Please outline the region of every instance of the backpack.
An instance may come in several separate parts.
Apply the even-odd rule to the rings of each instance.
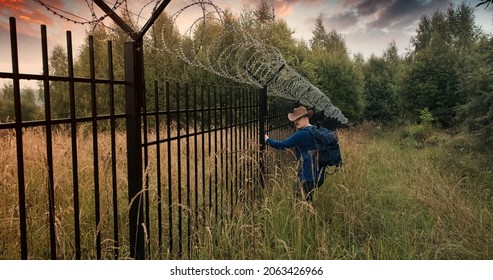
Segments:
[[[320,127],[312,125],[307,128],[311,132],[315,145],[315,150],[318,154],[318,163],[320,169],[324,168],[328,166],[340,167],[342,165],[342,161],[341,154],[339,146],[338,139],[336,132],[320,126]]]

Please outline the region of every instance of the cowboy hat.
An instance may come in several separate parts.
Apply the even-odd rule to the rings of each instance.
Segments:
[[[288,118],[290,121],[294,121],[304,116],[306,116],[310,117],[313,115],[313,111],[311,110],[306,111],[308,110],[305,107],[301,106],[293,109],[293,112],[288,114]]]

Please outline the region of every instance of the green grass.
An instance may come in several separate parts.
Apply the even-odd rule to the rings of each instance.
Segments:
[[[199,217],[185,205],[174,205],[175,213],[181,206],[185,231],[188,220],[199,223],[199,228],[193,228],[190,252],[181,258],[204,259],[435,259],[493,259],[493,173],[487,157],[473,148],[473,138],[466,136],[452,136],[437,130],[418,142],[402,134],[399,129],[379,129],[369,124],[345,130],[339,134],[344,161],[343,167],[327,179],[323,186],[316,191],[313,203],[295,200],[291,191],[296,175],[287,162],[293,162],[293,155],[286,151],[280,151],[285,157],[277,163],[269,157],[270,174],[266,178],[266,184],[257,203],[239,203],[232,209],[220,209],[220,213],[232,213],[217,221],[213,213],[200,213]],[[46,173],[42,132],[36,130],[25,133],[26,153],[26,179],[29,259],[49,259],[49,234],[46,195]],[[79,150],[81,218],[83,260],[95,258],[95,236],[97,231],[102,233],[103,258],[111,258],[113,249],[110,181],[106,165],[102,164],[101,188],[102,220],[100,227],[95,230],[92,179],[92,164],[91,147],[81,144],[92,140],[79,133]],[[3,151],[0,162],[3,168],[0,180],[3,195],[0,199],[0,259],[19,259],[15,147],[13,138],[3,137],[0,144]],[[57,201],[56,216],[58,258],[74,259],[74,238],[70,162],[69,136],[58,132],[55,136],[56,157],[55,176]],[[124,151],[118,154],[118,173],[121,216],[121,258],[128,258],[128,230],[125,175],[126,171]],[[162,253],[151,252],[150,258],[180,258],[167,249],[168,215],[164,206],[163,223],[164,240]],[[157,219],[154,212],[151,216],[152,249],[156,248]],[[101,136],[100,151],[104,154],[107,137]],[[117,145],[124,145],[124,135],[117,135]],[[151,193],[151,205],[157,204],[155,194]],[[154,188],[155,180],[150,176],[150,191]],[[147,171],[152,175],[154,166],[150,166]]]
[[[464,170],[461,165],[462,159],[454,159],[454,148],[445,141],[440,145],[431,145],[417,148],[402,141],[397,131],[373,131],[373,126],[341,132],[341,142],[345,160],[344,167],[329,178],[316,193],[314,202],[310,204],[294,200],[290,193],[294,172],[288,169],[269,178],[264,194],[264,200],[254,209],[245,209],[238,218],[213,233],[219,245],[200,258],[238,259],[493,259],[493,219],[491,201],[483,193],[489,189],[491,195],[491,185],[485,176],[492,174],[483,172],[471,179],[470,170]],[[459,157],[472,157],[463,154]]]

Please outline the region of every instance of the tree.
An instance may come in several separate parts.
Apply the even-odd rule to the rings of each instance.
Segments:
[[[327,52],[331,52],[332,53],[337,52],[343,55],[348,55],[348,50],[344,39],[342,35],[335,30],[331,30],[330,32],[327,32],[323,24],[323,14],[319,14],[315,21],[315,28],[312,34],[312,38],[310,42],[312,50],[316,51],[317,49],[321,49]]]
[[[146,38],[146,45],[149,46],[146,50],[146,57],[145,61],[146,65],[146,75],[148,80],[152,81],[156,80],[161,81],[168,80],[175,81],[180,80],[184,70],[184,63],[177,57],[169,52],[171,50],[175,50],[180,47],[181,40],[178,29],[169,15],[165,12],[163,12],[154,23],[149,31],[149,34]]]
[[[340,109],[345,116],[353,122],[357,122],[361,120],[363,111],[364,103],[363,95],[364,89],[364,76],[360,68],[347,56],[341,55],[338,53],[331,53],[320,50],[316,50],[312,52],[310,59],[303,65],[307,65],[311,68],[304,70],[308,73],[307,78],[311,81],[313,85],[317,87],[331,99],[332,103]]]
[[[350,59],[345,42],[342,36],[334,30],[328,33],[325,30],[322,20],[322,13],[316,18],[312,39],[310,40],[311,52],[309,57],[301,66],[301,72],[306,74],[308,79],[331,99],[332,103],[340,109],[347,118],[354,122],[361,120],[363,111],[364,103],[363,95],[364,87],[364,77],[363,73],[358,65]]]
[[[108,78],[108,61],[107,42],[110,38],[106,28],[98,24],[91,34],[86,32],[85,42],[82,46],[78,55],[74,62],[74,75],[78,77],[85,77],[89,78],[91,76],[90,69],[90,36],[92,36],[94,55],[94,70],[96,78]],[[77,116],[90,116],[92,113],[92,102],[91,89],[90,85],[86,83],[82,84],[77,83],[75,88],[76,100],[76,110]],[[109,91],[102,85],[97,85],[96,92],[96,101],[98,114],[109,112],[109,105],[108,96],[101,94]]]
[[[428,108],[440,125],[449,126],[453,124],[456,113],[456,108],[464,104],[467,99],[468,92],[460,90],[467,74],[472,57],[470,53],[476,44],[480,31],[475,24],[473,10],[463,3],[456,7],[450,5],[446,13],[436,11],[431,18],[423,16],[417,30],[417,35],[410,39],[414,49],[410,56],[410,62],[407,73],[401,88],[403,105],[409,116],[415,119],[423,108]]]
[[[487,38],[483,36],[476,52],[477,56],[470,68],[470,71],[462,85],[462,90],[468,92],[469,97],[467,102],[459,108],[459,117],[468,130],[478,136],[481,146],[490,147],[493,143],[493,37]]]
[[[51,108],[52,118],[68,118],[70,115],[70,104],[69,87],[68,83],[64,82],[51,82],[50,85],[50,92]],[[67,55],[65,51],[62,46],[58,44],[53,49],[50,54],[49,59],[49,69],[50,75],[57,76],[67,77],[68,73]]]
[[[310,39],[310,46],[312,50],[319,48],[324,48],[325,44],[328,39],[328,35],[326,30],[323,24],[323,14],[319,14],[315,21],[315,27],[312,33],[312,39]]]
[[[36,97],[35,91],[32,88],[28,87],[21,90],[21,111],[22,121],[26,121],[37,120],[42,119],[43,114],[41,113],[43,112]],[[0,93],[0,122],[15,121],[14,93],[14,89],[12,84],[4,84],[3,88]]]
[[[455,58],[451,50],[443,40],[433,40],[429,47],[417,53],[415,57],[410,63],[401,88],[402,106],[408,112],[408,117],[412,120],[417,121],[421,111],[427,107],[440,124],[448,127],[452,125],[455,114],[455,108],[461,101],[459,98],[457,91],[459,87],[459,75],[455,69],[456,63]],[[434,38],[439,38],[435,34]]]
[[[399,59],[396,55],[396,50],[395,41],[389,45],[389,47],[382,58],[372,55],[368,61],[364,66],[365,84],[365,99],[366,103],[364,115],[365,119],[374,121],[387,123],[395,120],[398,114],[397,103],[398,105],[396,87],[398,76],[398,64]]]
[[[253,12],[254,15],[257,21],[261,25],[267,24],[271,23],[275,21],[275,14],[273,6],[268,4],[266,0],[260,0],[259,4],[258,5]]]

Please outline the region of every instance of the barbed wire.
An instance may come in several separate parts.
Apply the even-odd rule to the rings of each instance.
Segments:
[[[267,93],[272,96],[276,96],[295,101],[306,106],[323,112],[325,116],[333,118],[344,124],[349,121],[331,101],[328,96],[316,87],[294,69],[288,65],[278,49],[251,34],[251,27],[240,21],[231,21],[226,13],[210,0],[189,0],[192,1],[169,16],[175,26],[185,27],[183,33],[174,28],[173,29],[181,39],[178,43],[165,40],[163,45],[157,51],[163,50],[176,56],[183,61],[191,65],[199,67],[217,75],[237,82],[260,88],[267,87]],[[42,5],[56,16],[77,24],[91,24],[93,29],[107,18],[108,14],[97,16],[94,7],[94,0],[85,0],[91,14],[90,20],[47,4],[41,0],[34,0]],[[153,14],[162,0],[149,0],[136,14],[129,10],[127,0],[116,0],[113,4],[112,11],[116,13],[118,9],[122,9],[129,14],[137,16],[137,25],[144,9],[154,3]],[[188,26],[182,22],[192,19]],[[147,48],[157,48],[148,44]],[[194,10],[196,14],[190,13],[190,10]]]
[[[73,13],[59,8],[52,5],[48,4],[41,0],[33,0],[41,5],[56,16],[73,23],[76,24],[86,25],[84,24],[92,25],[97,24],[105,19],[110,15],[106,14],[97,17],[94,9],[94,0],[90,3],[86,0],[85,1],[91,13],[92,20],[87,19]],[[111,9],[115,12],[126,0],[116,0],[116,1]]]
[[[201,16],[197,16],[183,33],[179,44],[168,44],[165,40],[163,49],[191,65],[200,67],[210,72],[237,82],[254,86],[260,88],[267,87],[268,94],[296,101],[306,106],[323,112],[324,116],[333,118],[344,124],[348,123],[348,119],[343,114],[331,101],[329,97],[294,69],[288,65],[278,49],[251,35],[249,31],[250,27],[240,23],[229,23],[225,12],[210,0],[193,0],[190,4],[182,8],[169,17],[176,26],[181,17],[190,18],[184,15],[188,10],[196,8],[201,10]]]

